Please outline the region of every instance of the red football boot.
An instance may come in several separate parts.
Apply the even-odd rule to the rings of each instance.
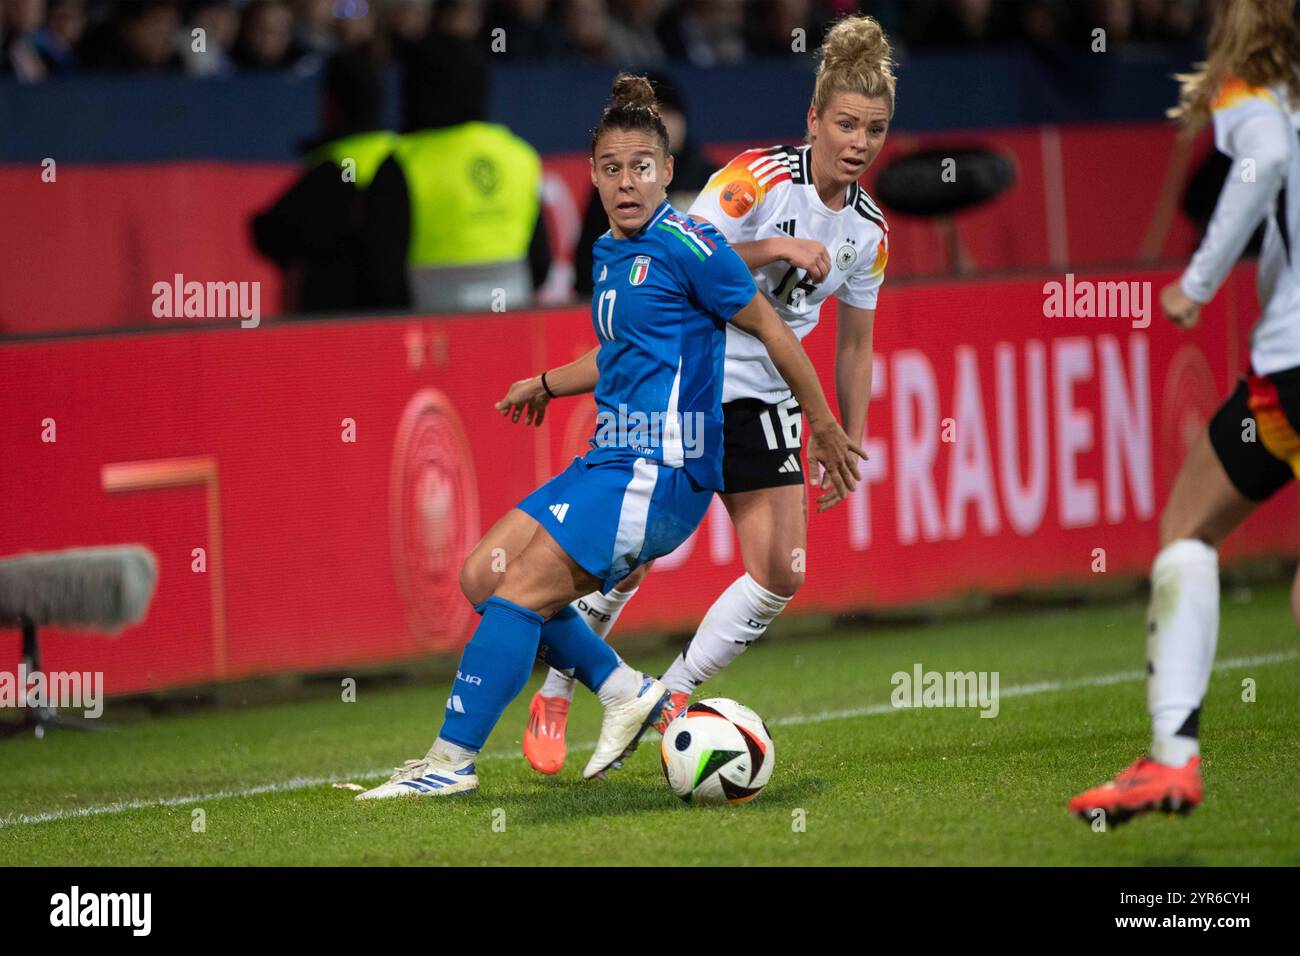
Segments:
[[[566,755],[565,737],[570,701],[562,697],[546,697],[539,692],[532,697],[527,728],[523,738],[523,752],[532,768],[542,774],[553,775],[562,769]]]
[[[1185,815],[1202,802],[1203,785],[1200,773],[1200,757],[1193,757],[1181,768],[1165,765],[1144,756],[1118,774],[1114,780],[1079,794],[1069,802],[1069,812],[1091,824],[1098,809],[1104,812],[1107,823],[1119,824],[1136,815],[1156,810]]]

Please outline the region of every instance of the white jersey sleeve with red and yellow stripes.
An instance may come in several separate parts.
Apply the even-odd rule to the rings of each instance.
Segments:
[[[690,207],[688,215],[706,220],[717,228],[731,244],[753,241],[762,225],[768,220],[776,205],[769,197],[773,191],[791,182],[791,172],[785,159],[785,147],[767,149],[750,149],[739,154],[712,176]]]

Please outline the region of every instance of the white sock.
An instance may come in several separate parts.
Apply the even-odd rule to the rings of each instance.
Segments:
[[[592,629],[602,640],[606,640],[607,636],[629,599],[637,593],[639,587],[625,592],[614,588],[607,594],[593,592],[572,602],[572,606],[576,608]]]
[[[640,587],[625,592],[614,588],[606,595],[597,591],[580,598],[571,603],[601,640],[605,640],[627,602]],[[577,681],[572,673],[551,668],[540,692],[545,697],[560,697],[572,701]]]
[[[619,664],[615,669],[600,686],[596,692],[601,703],[605,706],[626,700],[636,695],[642,686],[643,676],[640,672],[632,668],[621,660]]]
[[[477,755],[477,751],[466,748],[439,737],[435,741],[426,756],[438,758],[449,763],[458,765],[472,760]]]
[[[554,698],[559,697],[572,702],[577,681],[573,674],[572,670],[559,670],[552,667],[548,671],[545,681],[540,690],[542,696]]]
[[[699,685],[714,675],[742,653],[750,643],[758,639],[792,599],[766,590],[747,573],[732,583],[712,605],[689,644],[661,678],[669,691],[691,693]]]
[[[1153,565],[1151,602],[1148,614],[1147,664],[1148,709],[1153,723],[1152,759],[1179,768],[1199,753],[1198,732],[1200,709],[1207,690],[1216,647],[1219,617],[1219,580],[1216,550],[1197,540],[1180,539],[1162,548]]]

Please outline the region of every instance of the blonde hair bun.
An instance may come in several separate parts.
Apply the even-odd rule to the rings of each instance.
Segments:
[[[813,107],[820,114],[835,94],[843,92],[859,94],[869,98],[882,97],[887,99],[891,118],[894,111],[896,81],[893,71],[892,48],[879,22],[870,16],[849,16],[835,23],[828,32],[821,48],[813,99]]]

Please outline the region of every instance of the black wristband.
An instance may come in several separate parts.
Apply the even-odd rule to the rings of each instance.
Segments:
[[[559,397],[550,389],[546,379],[546,372],[543,372],[541,376],[541,383],[546,394],[552,399],[556,399]]]

